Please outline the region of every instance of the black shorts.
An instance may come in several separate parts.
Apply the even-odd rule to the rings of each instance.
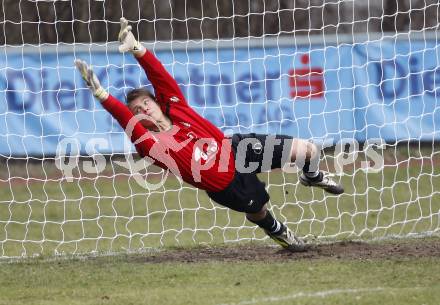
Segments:
[[[286,162],[290,161],[290,154],[293,138],[289,136],[279,135],[267,135],[251,133],[252,134],[234,134],[231,139],[235,160],[235,175],[233,180],[223,191],[217,192],[207,192],[208,196],[217,203],[239,212],[252,213],[259,212],[268,201],[270,197],[265,188],[265,184],[258,179],[257,174],[263,171],[269,171],[276,168],[282,168]]]

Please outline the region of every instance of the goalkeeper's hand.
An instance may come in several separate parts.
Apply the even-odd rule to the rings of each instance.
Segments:
[[[136,56],[141,56],[145,53],[145,49],[135,38],[132,32],[131,33],[132,28],[129,24],[128,26],[128,21],[123,17],[121,18],[120,19],[120,27],[121,25],[120,31],[118,37],[118,39],[121,44],[119,47],[119,51],[122,53],[129,51],[133,53]]]
[[[94,96],[99,100],[102,102],[103,101],[107,99],[109,95],[104,89],[101,85],[97,77],[93,71],[87,64],[85,61],[79,60],[75,60],[75,64],[81,75],[84,80]]]

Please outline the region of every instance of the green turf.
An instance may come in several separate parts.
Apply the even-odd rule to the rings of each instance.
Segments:
[[[53,251],[60,253],[98,252],[136,250],[143,247],[176,246],[190,247],[200,243],[221,244],[225,241],[264,237],[261,231],[245,221],[243,215],[228,210],[211,202],[204,193],[170,179],[164,187],[152,193],[138,186],[133,179],[120,172],[110,178],[78,179],[71,183],[46,180],[39,169],[40,180],[9,181],[3,177],[0,190],[0,262],[0,304],[272,304],[437,304],[440,297],[440,257],[405,257],[381,259],[320,259],[291,261],[181,263],[177,262],[156,264],[142,263],[142,254],[86,259],[52,260]],[[284,175],[280,172],[260,175],[270,185],[271,207],[274,213],[300,235],[314,235],[331,239],[358,238],[367,239],[394,235],[405,236],[412,233],[438,232],[440,227],[440,168],[429,162],[421,165],[389,167],[377,174],[368,174],[354,168],[341,178],[347,193],[339,197],[324,195],[323,191],[304,188],[298,184],[297,175]],[[9,263],[5,257],[42,254],[49,260],[35,259]],[[7,173],[6,177],[27,177],[25,172],[15,173],[10,165],[3,173]],[[51,176],[49,169],[45,168],[44,172]]]
[[[88,252],[93,251],[122,251],[147,247],[170,246],[189,246],[204,243],[217,244],[230,241],[264,237],[263,233],[245,220],[242,214],[231,211],[211,202],[203,191],[198,191],[185,184],[183,188],[175,178],[169,179],[165,186],[151,193],[124,174],[120,173],[110,178],[100,177],[96,179],[78,179],[73,182],[44,180],[4,183],[0,189],[0,256],[6,257],[23,255]],[[261,178],[270,184],[271,207],[275,215],[288,224],[299,235],[313,235],[332,239],[355,238],[369,238],[438,231],[440,226],[440,168],[425,162],[425,166],[389,167],[378,173],[367,174],[357,168],[341,178],[347,192],[339,197],[326,195],[320,190],[306,188],[298,184],[297,175],[278,172],[262,174]]]
[[[6,264],[0,264],[0,304],[52,304],[56,305],[69,304],[201,304],[205,305],[226,304],[384,304],[392,305],[419,304],[437,304],[440,297],[440,258],[425,258],[373,260],[306,260],[283,262],[244,262],[176,263],[149,264],[123,257],[104,257],[86,260],[71,260],[43,262],[37,261]]]

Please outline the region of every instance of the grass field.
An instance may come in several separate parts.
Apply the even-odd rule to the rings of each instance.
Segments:
[[[275,248],[255,247],[255,259],[240,260],[241,251],[233,246],[223,248],[223,252],[231,251],[231,255],[225,254],[222,260],[214,252],[208,252],[215,258],[187,263],[176,257],[160,263],[149,262],[150,255],[103,257],[91,259],[57,260],[46,261],[34,260],[17,263],[0,264],[0,304],[197,304],[206,305],[229,304],[394,304],[437,304],[440,297],[440,239],[398,241],[410,250],[414,247],[437,245],[428,252],[408,253],[408,257],[401,253],[389,251],[398,244],[378,244],[374,247],[362,249],[353,257],[324,257],[318,258],[298,257],[294,254],[279,253]],[[273,252],[262,258],[258,257],[260,251]],[[379,248],[383,256],[376,255]],[[250,253],[250,246],[244,252]]]
[[[381,237],[438,234],[440,226],[440,169],[434,153],[429,160],[422,158],[408,162],[396,160],[378,173],[367,174],[355,166],[347,169],[341,180],[347,192],[339,197],[325,195],[322,191],[305,188],[299,185],[296,175],[283,175],[281,171],[260,175],[268,183],[272,211],[299,235],[311,237],[315,236],[330,243],[318,243],[309,252],[292,254],[279,249],[266,239],[260,230],[246,222],[243,216],[212,203],[202,191],[197,191],[171,177],[159,191],[150,192],[142,188],[125,172],[108,170],[98,177],[86,176],[79,172],[76,179],[70,183],[60,178],[53,165],[2,163],[0,182],[0,304],[237,304],[437,304],[440,297],[440,238],[384,240],[362,243],[345,242],[354,239],[370,240]],[[145,249],[135,254],[113,254],[138,249]],[[39,257],[14,260],[9,259],[22,255]],[[85,257],[68,255],[92,252]],[[111,252],[111,256],[94,255]],[[68,256],[54,257],[55,253]]]
[[[175,178],[169,178],[164,186],[156,191],[151,192],[139,186],[126,172],[112,172],[95,177],[82,176],[71,182],[51,177],[54,167],[40,165],[29,166],[24,174],[22,165],[17,169],[9,165],[2,173],[7,173],[15,179],[2,179],[0,191],[0,256],[6,257],[37,254],[50,255],[55,253],[116,252],[132,249],[198,245],[206,243],[214,245],[229,241],[261,239],[265,237],[263,233],[244,219],[243,215],[229,210],[211,202],[204,192],[179,183]],[[331,240],[380,238],[395,235],[401,236],[430,232],[438,232],[440,227],[440,167],[435,165],[434,159],[423,162],[403,163],[386,167],[382,172],[367,174],[357,168],[347,169],[347,174],[340,178],[347,192],[340,196],[328,196],[321,190],[306,188],[298,184],[297,174],[284,174],[280,171],[260,176],[269,186],[268,190],[271,195],[271,207],[275,215],[288,224],[298,235],[323,238]],[[34,178],[32,171],[38,172],[38,178]]]

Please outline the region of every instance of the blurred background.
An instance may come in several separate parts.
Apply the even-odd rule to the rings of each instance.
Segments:
[[[149,0],[145,1],[123,0],[92,1],[86,0],[56,1],[4,0],[0,4],[0,23],[1,27],[0,44],[5,45],[55,43],[77,43],[104,42],[117,40],[119,28],[119,18],[123,16],[134,23],[133,27],[140,40],[153,41],[215,39],[228,39],[236,37],[259,37],[271,35],[309,35],[366,33],[379,32],[402,32],[428,30],[437,31],[439,22],[439,6],[436,0],[395,0],[391,1],[373,0],[355,0],[349,1],[327,0],[260,0],[244,1],[222,0]]]

